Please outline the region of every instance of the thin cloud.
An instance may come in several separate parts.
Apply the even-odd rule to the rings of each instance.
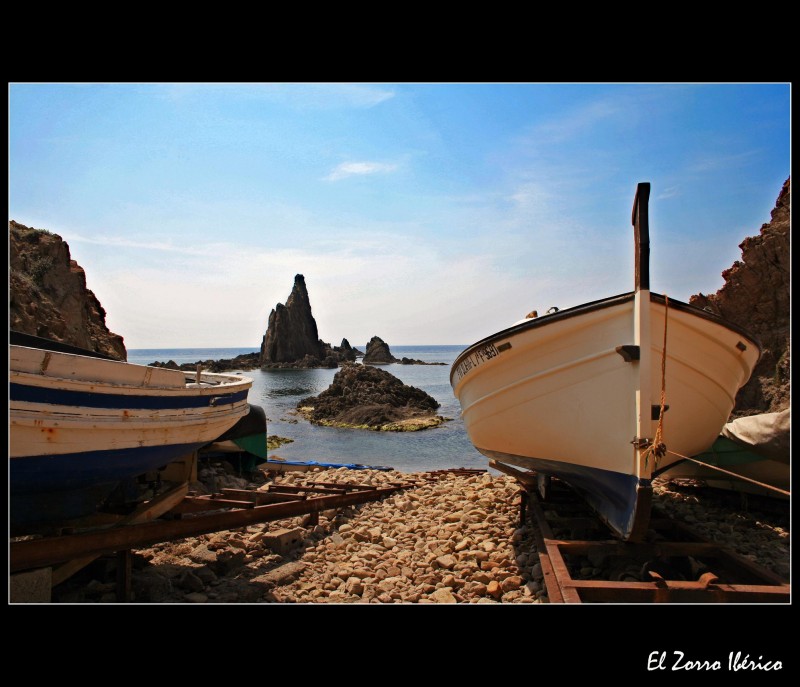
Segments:
[[[553,120],[539,124],[534,128],[532,134],[528,139],[532,142],[539,142],[543,139],[550,143],[562,142],[572,138],[584,132],[599,122],[608,119],[625,112],[625,106],[617,102],[612,102],[606,99],[590,103],[570,113]]]
[[[758,155],[761,151],[757,149],[731,155],[708,156],[700,159],[688,167],[689,171],[694,172],[705,172],[714,171],[747,164],[754,156]]]
[[[680,186],[673,186],[664,189],[657,197],[657,201],[658,200],[668,199],[680,195]]]
[[[71,233],[68,238],[70,242],[84,243],[103,246],[133,248],[149,250],[172,251],[183,251],[188,250],[184,247],[168,243],[153,241],[145,242],[135,241],[127,239],[114,237],[101,236],[94,238]]]
[[[340,83],[268,83],[256,84],[238,83],[221,84],[217,83],[195,84],[180,83],[165,85],[160,92],[169,100],[180,101],[199,95],[215,94],[252,100],[266,100],[297,109],[328,109],[344,107],[369,108],[395,97],[394,91],[369,85]]]
[[[364,161],[358,161],[356,162],[348,162],[339,164],[328,176],[323,178],[328,181],[337,181],[349,177],[393,172],[397,169],[397,165],[393,164]]]
[[[534,182],[528,182],[518,186],[508,198],[521,208],[528,209],[546,206],[552,195],[541,184]]]

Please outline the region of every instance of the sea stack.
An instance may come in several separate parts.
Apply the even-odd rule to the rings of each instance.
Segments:
[[[342,359],[342,360],[354,362],[357,356],[355,348],[353,349],[346,338],[343,338],[340,346],[338,351]]]
[[[374,335],[367,345],[366,351],[363,360],[364,364],[385,364],[399,362],[391,353],[388,345],[383,340]]]
[[[262,366],[278,363],[293,363],[303,360],[306,356],[318,360],[324,357],[324,347],[318,336],[317,326],[312,313],[308,294],[303,274],[299,274],[295,276],[293,289],[285,305],[278,303],[269,315],[267,331],[262,341],[260,360]]]

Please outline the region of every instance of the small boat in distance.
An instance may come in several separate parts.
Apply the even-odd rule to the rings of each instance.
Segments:
[[[35,340],[12,336],[10,346],[9,392],[10,396],[10,509],[12,533],[26,533],[94,513],[119,483],[165,465],[219,438],[248,412],[247,394],[253,380],[239,375],[196,373],[139,365],[109,359],[94,353],[51,342],[50,349],[14,344],[14,340],[31,342]]]
[[[497,463],[533,470],[540,485],[553,475],[572,485],[621,540],[641,541],[649,522],[653,477],[684,456],[695,456],[712,445],[733,409],[736,392],[748,380],[760,355],[760,344],[740,327],[691,305],[649,291],[649,183],[638,184],[632,214],[635,244],[635,290],[541,316],[532,316],[471,345],[455,359],[449,380],[459,401],[466,430],[475,448]]]

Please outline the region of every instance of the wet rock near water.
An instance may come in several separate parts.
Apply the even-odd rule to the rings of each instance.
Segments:
[[[445,420],[434,413],[440,405],[434,398],[420,389],[407,385],[386,371],[367,365],[349,365],[343,366],[336,374],[330,386],[318,396],[301,400],[297,407],[312,423],[331,426],[390,431],[402,431],[434,426]]]
[[[405,357],[402,357],[398,362],[404,365],[447,365],[447,363],[441,362],[428,362],[417,359],[413,359]]]
[[[294,439],[289,438],[285,437],[281,437],[277,435],[269,435],[267,438],[267,446],[268,450],[273,450],[280,447],[282,445],[288,443],[293,443]]]
[[[199,360],[193,363],[188,363],[178,364],[171,359],[165,363],[159,361],[151,362],[148,366],[182,370],[192,372],[196,371],[198,366],[204,371],[218,373],[236,370],[248,370],[260,368],[260,354],[257,352],[240,354],[240,355],[230,359],[224,359],[214,360],[208,359],[203,361]]]
[[[398,362],[398,359],[393,356],[388,345],[379,337],[373,336],[371,340],[368,342],[363,360],[364,364],[385,364]]]

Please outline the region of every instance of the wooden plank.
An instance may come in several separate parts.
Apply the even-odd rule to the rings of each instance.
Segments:
[[[339,488],[348,490],[363,491],[369,491],[374,490],[378,487],[371,485],[365,485],[346,482],[342,483],[334,482],[311,482],[310,484],[322,487]]]
[[[181,505],[184,506],[188,505],[201,507],[205,510],[209,510],[223,508],[243,508],[247,509],[252,508],[256,505],[253,501],[249,501],[221,498],[214,496],[211,498],[204,498],[203,496],[195,497],[191,497],[187,496],[184,500]]]
[[[246,526],[252,524],[277,520],[377,500],[399,490],[392,487],[365,492],[321,496],[316,498],[213,513],[179,520],[160,521],[114,528],[106,531],[82,533],[64,537],[53,537],[34,540],[14,542],[10,545],[10,572],[45,566],[91,554],[96,555],[113,552],[127,548],[141,548],[157,543]]]
[[[720,548],[718,558],[731,567],[738,571],[743,571],[752,577],[753,579],[776,585],[787,585],[788,581],[775,573],[754,563],[754,562],[727,549]]]
[[[539,561],[542,568],[543,578],[548,597],[549,603],[564,603],[565,600],[549,555],[546,551],[539,553]]]
[[[159,471],[162,480],[168,482],[177,482],[177,483],[197,481],[197,459],[198,453],[195,451],[171,462],[164,469]]]
[[[181,484],[153,499],[140,505],[133,513],[118,520],[115,526],[121,526],[152,521],[170,510],[184,499],[188,491],[188,484]],[[90,555],[69,561],[53,569],[52,576],[52,586],[58,585],[95,560],[99,555]]]
[[[512,467],[503,463],[500,463],[493,459],[490,459],[489,464],[490,467],[515,478],[527,487],[532,487],[536,482],[536,473],[532,472],[526,472]]]
[[[131,601],[131,582],[132,560],[132,553],[130,549],[128,549],[117,552],[117,601],[126,603]]]
[[[552,566],[557,583],[560,589],[562,598],[564,603],[581,603],[580,596],[572,584],[573,581],[558,546],[545,538],[545,548]]]
[[[346,493],[347,489],[341,488],[306,486],[280,485],[276,485],[274,489],[273,489],[271,484],[268,493],[301,493],[305,492],[343,494]]]
[[[669,556],[688,555],[693,556],[714,555],[719,553],[720,549],[719,545],[707,542],[659,542],[650,544],[640,543],[628,543],[616,541],[580,541],[555,540],[552,542],[556,544],[567,554],[583,555],[594,552],[637,558],[651,558],[661,556]]]

